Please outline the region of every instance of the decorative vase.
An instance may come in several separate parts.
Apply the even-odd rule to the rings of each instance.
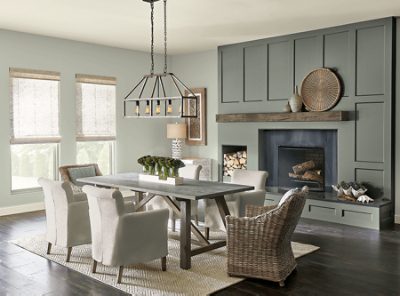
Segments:
[[[301,112],[302,106],[303,105],[302,98],[299,94],[298,92],[298,88],[296,85],[295,90],[295,91],[289,100],[289,104],[292,112]]]
[[[289,103],[290,102],[287,102],[284,107],[283,109],[283,113],[284,112],[288,113],[292,111],[290,106]]]

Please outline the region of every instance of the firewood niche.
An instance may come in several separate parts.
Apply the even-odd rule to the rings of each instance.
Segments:
[[[226,176],[232,176],[233,170],[238,169],[247,169],[247,151],[236,151],[238,152],[224,153],[223,158],[224,156],[223,163],[223,175]]]
[[[314,161],[310,160],[296,165],[292,167],[293,173],[291,172],[288,173],[290,178],[303,181],[307,181],[316,182],[321,185],[325,182],[322,175],[320,174],[322,173],[321,169],[316,169],[316,165]]]

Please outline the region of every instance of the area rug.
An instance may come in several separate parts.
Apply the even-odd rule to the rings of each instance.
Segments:
[[[47,244],[44,235],[19,239],[11,242],[29,251],[65,266],[128,293],[135,295],[207,295],[215,291],[219,290],[243,280],[242,278],[233,277],[229,277],[226,272],[226,248],[222,248],[198,255],[192,258],[192,268],[189,270],[182,270],[179,266],[179,241],[174,239],[175,235],[170,236],[168,243],[169,254],[167,258],[167,272],[161,271],[161,265],[160,260],[156,260],[142,264],[136,264],[124,269],[122,283],[118,284],[116,280],[117,268],[109,267],[99,264],[95,274],[91,273],[91,245],[86,245],[74,247],[72,253],[70,263],[65,262],[66,254],[66,249],[53,246],[50,256],[46,254]],[[296,258],[306,255],[319,249],[319,247],[311,245],[292,242],[293,250]]]

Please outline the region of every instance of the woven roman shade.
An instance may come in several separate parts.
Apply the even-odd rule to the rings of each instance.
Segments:
[[[115,117],[116,79],[111,77],[77,74],[76,76],[77,94],[76,110],[77,116],[77,141],[96,141],[115,140],[116,131]]]
[[[10,107],[11,133],[10,144],[43,143],[55,143],[60,142],[59,125],[59,87],[60,73],[56,72],[13,68],[10,68],[9,72],[10,76]]]

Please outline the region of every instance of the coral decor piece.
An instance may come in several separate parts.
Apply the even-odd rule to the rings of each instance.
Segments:
[[[343,181],[339,183],[341,184],[333,185],[332,184],[332,188],[337,192],[337,195],[338,199],[355,202],[358,201],[358,202],[367,203],[372,202],[375,200],[373,199],[367,195],[365,195],[366,191],[368,190],[363,184],[355,182],[353,182],[347,183]]]
[[[362,195],[358,197],[357,200],[358,202],[367,203],[372,202],[375,200],[366,195]]]

